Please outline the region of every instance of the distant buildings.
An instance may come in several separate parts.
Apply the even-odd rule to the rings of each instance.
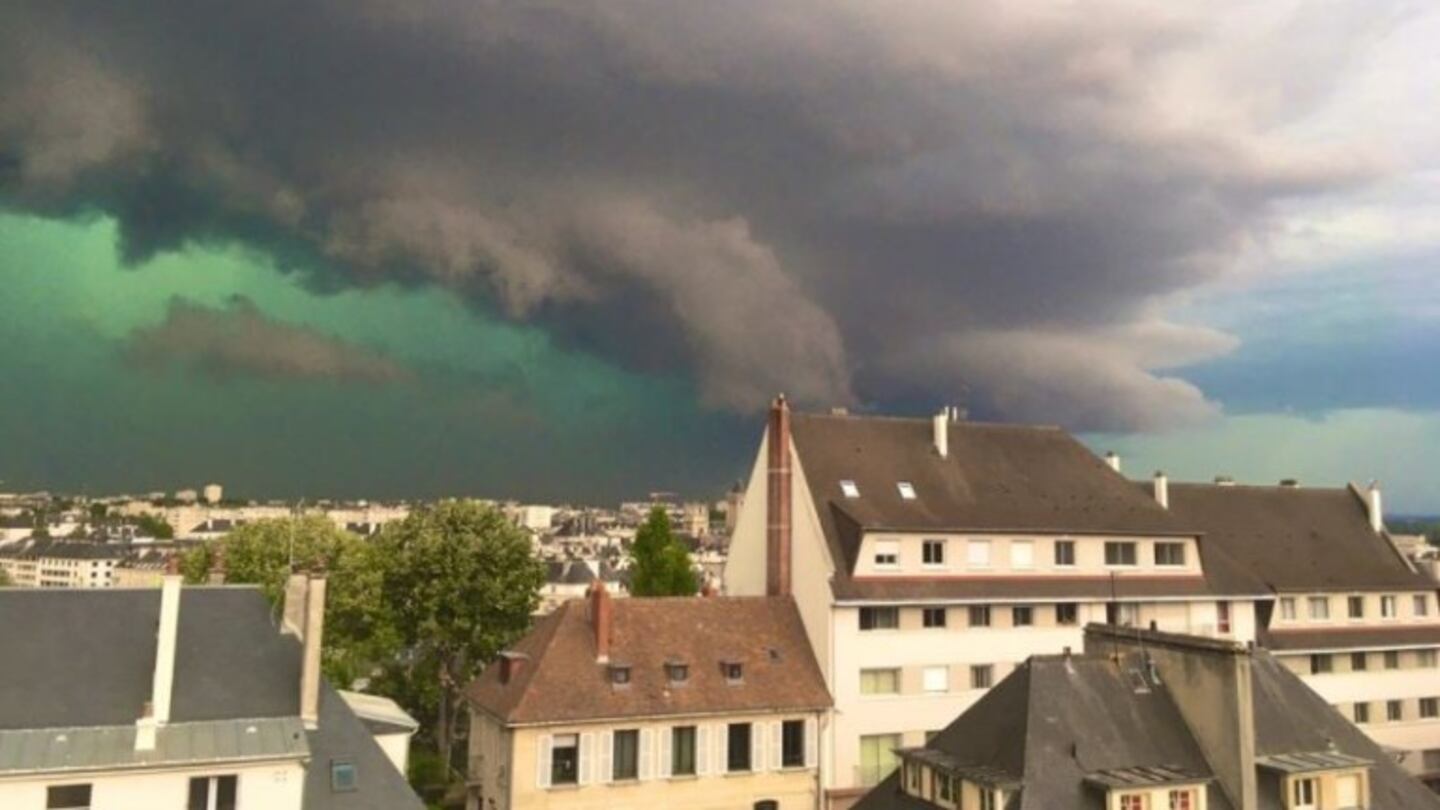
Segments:
[[[115,585],[115,571],[125,552],[119,547],[89,542],[40,539],[29,539],[0,546],[0,570],[4,570],[13,585],[20,587],[45,588],[108,588]]]
[[[688,598],[612,600],[602,585],[587,600],[571,600],[546,617],[471,686],[470,781],[469,810],[512,810],[616,807],[703,810],[751,809],[812,810],[819,799],[819,729],[831,702],[793,602],[787,598]]]

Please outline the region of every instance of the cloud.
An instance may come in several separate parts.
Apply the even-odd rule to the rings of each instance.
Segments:
[[[164,322],[134,330],[123,345],[127,360],[141,367],[179,366],[214,378],[251,377],[278,380],[323,380],[376,384],[410,381],[414,376],[410,369],[383,354],[352,344],[310,328],[274,320],[260,311],[250,299],[233,295],[224,308],[212,308],[177,296],[171,299]]]
[[[280,3],[260,0],[160,11],[140,1],[72,13],[64,3],[13,3],[0,12],[0,189],[10,203],[51,215],[101,208],[119,219],[132,257],[198,239],[243,239],[300,261],[320,288],[393,281],[441,285],[509,318],[543,325],[558,342],[651,374],[690,377],[706,405],[746,412],[780,391],[809,404],[969,401],[1002,417],[1047,419],[1075,427],[1156,428],[1214,418],[1217,406],[1174,372],[1186,357],[1212,357],[1221,347],[1212,331],[1162,321],[1166,303],[1265,255],[1278,228],[1289,256],[1297,201],[1342,199],[1407,168],[1402,154],[1427,139],[1370,138],[1397,104],[1376,106],[1394,31],[1437,16],[1404,0],[1323,4],[1226,2],[1191,8],[1141,2],[876,5],[865,0],[707,3],[516,4],[462,0]],[[1169,330],[1165,365],[1157,365],[1136,331]]]

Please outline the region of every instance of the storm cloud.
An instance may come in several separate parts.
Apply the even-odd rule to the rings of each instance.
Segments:
[[[60,217],[101,210],[120,221],[127,254],[136,259],[195,240],[244,240],[290,260],[318,290],[396,282],[443,285],[485,310],[544,327],[559,341],[644,372],[690,376],[706,405],[745,413],[781,390],[807,405],[963,402],[980,415],[1059,422],[1075,429],[1151,429],[1210,420],[1220,407],[1176,370],[1232,351],[1236,340],[1211,329],[1166,321],[1166,304],[1267,251],[1280,204],[1344,193],[1397,171],[1386,149],[1304,126],[1345,100],[1346,77],[1410,14],[1407,2],[1157,4],[1141,2],[1051,3],[676,2],[534,3],[408,0],[71,4],[10,2],[0,14],[0,194],[9,206]],[[180,302],[161,331],[136,337],[140,346],[169,347],[168,333],[209,322],[264,321],[243,303],[216,314]],[[286,333],[364,377],[390,374],[316,335]]]

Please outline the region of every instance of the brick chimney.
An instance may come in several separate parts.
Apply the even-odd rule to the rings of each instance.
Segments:
[[[790,452],[790,410],[783,393],[773,403],[769,413],[768,436],[766,562],[767,596],[788,596],[791,592],[791,511],[792,505],[791,490],[792,478]]]
[[[592,584],[589,595],[590,619],[594,631],[596,647],[596,660],[600,663],[608,663],[612,628],[612,613],[613,607],[611,597],[602,581],[596,579]]]

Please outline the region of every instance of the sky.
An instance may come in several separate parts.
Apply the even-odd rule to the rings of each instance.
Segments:
[[[769,400],[782,391],[799,407],[920,415],[957,403],[974,419],[1062,424],[1099,451],[1120,451],[1129,474],[1328,484],[1379,479],[1393,510],[1440,513],[1440,483],[1429,459],[1440,445],[1440,120],[1431,112],[1440,80],[1440,9],[1426,0],[1163,4],[1135,1],[875,4],[864,0],[558,3],[368,0],[86,4],[18,1],[0,13],[0,490],[167,491],[217,480],[250,497],[428,497],[459,494],[601,503],[663,489],[714,497],[749,470]]]

